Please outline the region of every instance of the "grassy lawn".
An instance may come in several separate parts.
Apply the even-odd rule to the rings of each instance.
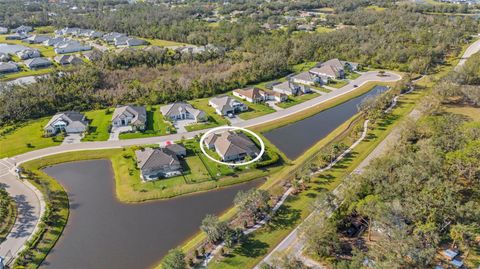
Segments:
[[[321,33],[326,33],[330,32],[335,31],[335,30],[336,29],[327,27],[321,26],[317,26],[315,30],[316,32]]]
[[[313,92],[314,93],[304,94],[303,94],[299,96],[289,96],[287,101],[281,103],[277,103],[277,107],[278,106],[282,108],[287,108],[301,103],[312,99],[316,97],[320,96],[320,94]]]
[[[361,76],[361,74],[355,72],[351,72],[347,74],[347,78],[351,80],[353,80]]]
[[[63,138],[62,136],[50,137],[43,137],[43,128],[51,118],[43,118],[36,120],[30,121],[24,124],[20,124],[15,128],[11,126],[0,129],[0,133],[4,133],[0,137],[0,158],[13,156],[30,151],[53,146],[58,145],[62,142]]]
[[[466,116],[472,120],[478,122],[480,121],[480,109],[475,107],[467,106],[458,106],[448,105],[450,106],[446,106],[445,109],[446,111],[452,113]]]
[[[165,120],[163,116],[160,112],[159,105],[155,105],[153,106],[147,106],[147,123],[146,130],[142,132],[123,133],[118,137],[121,139],[130,139],[147,137],[158,136],[169,134],[176,132],[171,122]]]
[[[173,41],[164,40],[156,39],[152,39],[142,38],[150,43],[150,45],[162,47],[171,46],[179,46],[186,45],[185,43],[181,43]]]
[[[37,49],[39,50],[43,57],[47,57],[51,58],[55,56],[56,54],[53,47],[49,46],[45,46],[41,44],[30,44],[23,42],[20,40],[6,40],[7,35],[0,35],[0,43],[13,44],[23,45],[24,46]]]
[[[367,6],[366,9],[376,11],[382,11],[386,10],[386,8],[377,6],[375,5],[369,5],[371,6]]]
[[[0,80],[2,81],[6,81],[16,79],[21,77],[34,76],[44,75],[53,72],[54,68],[52,67],[33,70],[29,69],[24,66],[21,66],[21,71],[13,73],[6,74],[4,75],[0,75]]]
[[[347,80],[331,80],[328,84],[328,86],[335,88],[341,88],[347,85],[350,82]]]
[[[305,62],[293,66],[292,71],[295,73],[299,73],[312,69],[318,63],[316,62]]]
[[[228,125],[229,121],[222,116],[217,114],[215,111],[215,109],[210,106],[209,106],[208,102],[210,98],[203,98],[201,99],[197,99],[189,101],[188,102],[193,106],[198,109],[203,110],[209,117],[209,122],[212,124],[216,124],[217,126],[224,125]]]
[[[90,120],[89,129],[88,133],[86,133],[82,141],[104,141],[108,140],[109,136],[108,128],[110,126],[113,109],[104,109],[98,110],[89,111],[85,113],[86,118]]]
[[[276,110],[272,108],[265,103],[251,103],[241,99],[237,97],[230,93],[229,95],[233,98],[234,98],[244,103],[248,106],[248,111],[242,112],[237,115],[242,119],[247,120],[275,112]]]

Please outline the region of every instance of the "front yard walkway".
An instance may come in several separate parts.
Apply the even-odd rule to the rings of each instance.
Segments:
[[[80,143],[83,137],[83,135],[81,134],[68,134],[64,139],[62,143],[62,145],[69,144],[73,144]]]
[[[120,127],[112,127],[109,139],[107,140],[110,141],[118,141],[120,133],[122,133],[132,131],[132,127],[130,126],[122,126]]]
[[[266,103],[272,108],[276,110],[277,111],[285,109],[280,107],[278,106],[277,106],[275,101],[267,101]]]
[[[191,120],[187,119],[188,120],[179,120],[174,122],[173,124],[178,133],[184,133],[188,132],[185,127],[188,125],[193,124],[197,123],[196,122],[195,120]]]
[[[227,119],[231,124],[235,124],[245,121],[238,116],[239,115],[234,115],[234,117],[232,118],[226,116],[225,119]]]

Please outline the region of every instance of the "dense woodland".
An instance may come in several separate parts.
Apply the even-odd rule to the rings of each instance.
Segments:
[[[320,216],[305,227],[307,247],[310,254],[321,259],[335,255],[350,259],[337,259],[334,268],[361,268],[367,258],[377,268],[432,268],[438,261],[437,250],[448,247],[459,248],[465,260],[479,244],[480,228],[480,138],[480,124],[464,116],[445,112],[445,104],[466,105],[478,105],[480,93],[480,54],[475,54],[459,72],[454,72],[435,87],[433,95],[425,100],[424,107],[428,116],[416,123],[411,122],[407,124],[397,145],[384,157],[377,159],[360,175],[356,175],[347,180],[348,187],[344,202],[338,212],[327,221],[322,221],[326,216]],[[366,227],[364,243],[348,244],[348,232],[356,220]],[[402,260],[398,257],[409,257]],[[358,243],[362,240],[352,240]]]
[[[351,8],[341,8],[350,1],[302,1],[293,3],[282,1],[261,4],[254,16],[246,15],[240,16],[236,22],[222,21],[215,27],[209,27],[205,21],[195,17],[212,15],[215,4],[198,1],[188,5],[119,4],[115,1],[81,2],[82,8],[96,10],[85,15],[60,6],[36,4],[20,6],[11,2],[1,3],[0,8],[9,12],[0,12],[9,27],[21,24],[90,27],[98,30],[123,32],[144,37],[168,39],[196,44],[213,44],[221,48],[220,52],[209,53],[193,56],[162,49],[142,50],[126,50],[120,53],[107,53],[94,63],[52,76],[36,84],[0,90],[0,102],[7,105],[0,107],[0,125],[42,117],[64,110],[84,110],[106,107],[122,103],[155,104],[210,96],[253,83],[279,78],[293,71],[295,64],[337,58],[358,62],[368,67],[391,69],[416,73],[429,73],[434,71],[438,64],[444,63],[449,55],[457,54],[479,28],[479,22],[470,18],[427,15],[406,6],[394,6],[382,1],[367,2],[354,0]],[[347,25],[341,29],[326,33],[303,33],[293,32],[288,29],[270,32],[260,28],[262,22],[288,12],[326,6],[333,7],[337,12],[328,16],[324,24]],[[244,1],[234,5],[220,6],[219,12],[229,13],[233,10],[241,10],[247,13],[258,3],[254,1]],[[373,3],[389,7],[384,11],[372,11],[361,7]],[[41,14],[55,12],[56,18],[54,22]],[[20,22],[18,14],[25,20]]]

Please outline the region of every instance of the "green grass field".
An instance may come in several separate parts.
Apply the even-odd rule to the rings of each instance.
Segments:
[[[328,84],[328,86],[335,88],[341,88],[347,85],[350,82],[347,80],[331,80]]]
[[[320,94],[313,92],[314,93],[305,94],[298,96],[289,96],[287,101],[281,103],[277,103],[277,107],[278,106],[282,108],[287,108],[293,106],[320,96]]]
[[[8,132],[0,137],[0,158],[13,156],[30,151],[53,146],[58,145],[62,142],[63,138],[61,135],[54,137],[44,137],[43,128],[51,118],[41,118],[43,119],[33,120],[23,124],[19,124],[18,127],[13,130]],[[12,128],[12,126],[7,127],[3,127],[0,132],[4,132],[8,129]]]
[[[158,104],[153,106],[147,106],[147,123],[146,130],[142,132],[123,133],[118,137],[121,139],[130,139],[146,137],[159,136],[168,134],[176,132],[171,122],[165,120],[159,109],[160,107]]]
[[[85,135],[82,141],[104,141],[108,140],[109,136],[108,130],[111,122],[112,113],[113,109],[103,109],[101,110],[95,110],[86,112],[85,115],[87,119],[91,120],[89,127],[89,131]]]
[[[316,32],[321,33],[328,33],[336,30],[335,29],[335,28],[326,27],[322,26],[317,26],[315,30]]]

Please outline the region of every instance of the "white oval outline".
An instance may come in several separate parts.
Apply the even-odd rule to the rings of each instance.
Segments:
[[[257,161],[261,158],[265,151],[265,145],[263,141],[257,134],[252,131],[245,128],[233,126],[219,126],[221,127],[216,127],[208,131],[205,134],[204,133],[200,139],[200,148],[203,154],[205,155],[211,160],[217,163],[230,166],[242,166],[247,165],[253,163]],[[259,154],[254,159],[247,162],[239,163],[233,163],[223,162],[218,160],[207,154],[204,148],[204,141],[207,136],[212,133],[220,130],[224,130],[225,129],[231,129],[243,131],[248,133],[254,136],[260,143],[261,149]]]

